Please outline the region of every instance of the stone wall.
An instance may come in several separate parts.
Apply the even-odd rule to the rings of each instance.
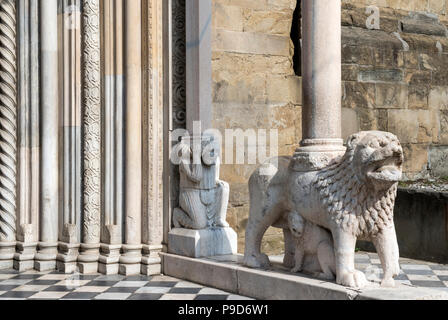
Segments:
[[[406,159],[404,170],[406,179],[415,179],[448,176],[448,166],[445,160],[448,149],[448,51],[446,0],[371,0],[343,0],[342,30],[343,96],[343,137],[360,130],[386,130],[397,134],[403,143]],[[224,129],[279,129],[279,155],[292,154],[301,139],[301,97],[300,74],[296,75],[294,71],[294,45],[290,37],[291,29],[300,27],[292,23],[297,0],[215,0],[213,16],[214,41],[213,48],[213,98],[214,126],[224,133]],[[244,250],[244,232],[249,210],[247,180],[257,165],[223,164],[221,177],[232,185],[228,219],[239,235],[239,252]],[[263,250],[269,253],[281,252],[282,242],[281,230],[269,229],[264,239]],[[370,4],[379,8],[379,30],[369,29],[365,23],[373,12],[365,10]]]
[[[278,129],[279,137],[279,154],[292,154],[300,141],[301,137],[301,103],[300,78],[294,75],[292,60],[293,47],[290,38],[293,11],[296,5],[296,0],[214,0],[213,23],[214,37],[213,48],[213,126],[224,133],[224,129],[267,129]],[[230,183],[231,190],[228,220],[239,236],[239,251],[244,248],[244,232],[247,221],[249,206],[247,181],[257,165],[235,165],[223,164],[221,171],[221,178]],[[265,238],[265,250],[271,251],[279,247],[278,230],[270,229]]]

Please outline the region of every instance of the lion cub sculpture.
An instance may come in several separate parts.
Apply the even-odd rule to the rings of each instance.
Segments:
[[[303,271],[323,280],[334,280],[336,272],[334,251],[332,235],[329,231],[303,219],[301,215],[294,211],[289,213],[288,218],[288,225],[296,244],[295,249],[295,264],[291,271],[295,273]]]

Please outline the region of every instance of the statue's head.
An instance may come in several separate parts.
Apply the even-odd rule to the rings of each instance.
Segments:
[[[288,223],[289,229],[294,237],[299,238],[302,236],[305,228],[305,221],[303,217],[299,214],[295,212],[290,212],[288,215]]]
[[[394,184],[400,180],[402,175],[403,151],[398,139],[394,134],[380,131],[365,131],[354,134],[347,139],[347,151],[353,158],[352,163],[354,171],[357,177],[361,182],[373,187],[376,190],[384,190],[388,189]]]

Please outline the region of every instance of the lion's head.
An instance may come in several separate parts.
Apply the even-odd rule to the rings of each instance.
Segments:
[[[352,158],[353,169],[360,181],[372,187],[376,190],[381,190],[390,188],[393,184],[400,180],[402,175],[403,151],[399,141],[397,137],[391,133],[378,131],[364,131],[350,136],[347,141],[347,150],[348,156]]]
[[[344,156],[334,164],[318,172],[314,185],[319,191],[321,199],[333,220],[345,229],[349,230],[358,236],[371,236],[383,228],[393,224],[393,211],[397,188],[397,182],[401,179],[403,159],[403,152],[397,137],[391,133],[376,131],[365,131],[350,136],[347,141],[347,150]]]

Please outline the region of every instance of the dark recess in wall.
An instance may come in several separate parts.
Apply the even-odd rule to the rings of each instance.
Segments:
[[[302,72],[301,63],[301,2],[302,1],[298,0],[297,3],[296,9],[294,10],[291,31],[290,35],[292,41],[294,45],[294,50],[293,63],[294,71],[296,76],[301,76]]]

